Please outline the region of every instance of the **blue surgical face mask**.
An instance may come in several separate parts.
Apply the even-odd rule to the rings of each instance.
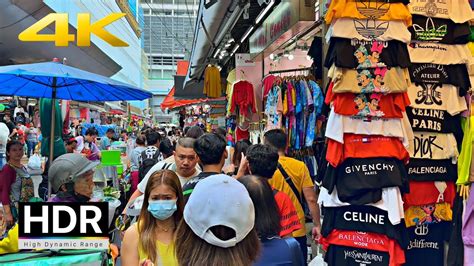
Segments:
[[[149,205],[147,209],[154,217],[160,220],[165,220],[172,216],[177,209],[176,200],[149,200]]]

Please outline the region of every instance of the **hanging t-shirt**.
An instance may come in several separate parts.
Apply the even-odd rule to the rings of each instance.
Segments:
[[[336,168],[329,165],[326,171],[322,184],[331,193],[336,186],[340,201],[359,205],[377,202],[381,200],[382,194],[381,188],[394,187],[400,187],[402,191],[407,191],[408,185],[406,171],[402,162],[392,158],[367,158],[363,159],[349,158]]]
[[[331,245],[336,245],[360,248],[366,248],[372,250],[380,251],[384,252],[388,252],[390,257],[390,261],[389,265],[394,265],[392,266],[403,264],[405,261],[405,254],[403,250],[397,242],[383,234],[364,232],[348,231],[335,229],[326,237],[321,238],[320,242],[325,250]]]
[[[267,124],[265,130],[277,129],[281,128],[282,124],[282,114],[283,110],[282,97],[282,91],[279,86],[275,86],[268,92],[265,107],[265,113],[267,116]]]
[[[324,217],[321,229],[322,236],[327,237],[331,232],[334,229],[353,231],[360,231],[384,234],[398,242],[400,246],[405,248],[409,242],[405,224],[404,222],[394,225],[389,221],[387,212],[372,206],[359,206],[354,205],[350,206],[333,208],[324,207]]]
[[[413,138],[413,133],[408,119],[405,114],[402,119],[397,118],[385,119],[384,118],[380,119],[366,119],[355,117],[340,115],[332,111],[329,116],[326,129],[326,137],[334,140],[343,143],[344,139],[344,133],[350,133],[366,135],[381,135],[389,137],[396,137],[401,138],[404,145],[406,148],[408,146]]]
[[[330,245],[324,257],[324,261],[329,265],[362,266],[360,265],[381,266],[388,266],[390,261],[388,252],[384,252],[367,249],[335,245]]]
[[[452,211],[451,206],[447,203],[438,203],[434,204],[430,204],[419,206],[409,206],[405,211],[405,219],[406,227],[408,228],[413,226],[417,226],[425,224],[429,224],[438,223],[445,221],[452,221]]]
[[[412,19],[413,25],[409,29],[413,41],[430,42],[437,42],[447,44],[466,44],[468,41],[468,37],[470,33],[469,23],[467,22],[460,24],[455,24],[452,20],[448,19],[441,19],[432,17],[428,17],[419,15],[413,15]]]
[[[456,141],[453,134],[444,134],[428,132],[414,132],[413,145],[410,145],[408,149],[411,158],[420,159],[433,159],[438,160],[451,158],[453,163],[457,163],[457,158],[459,154]]]
[[[457,88],[451,85],[430,84],[426,83],[420,83],[418,86],[414,84],[408,89],[408,93],[412,107],[419,108],[437,110],[443,110],[447,111],[450,115],[456,115],[462,112],[467,109],[466,101],[464,97],[459,96]]]
[[[456,181],[458,177],[457,173],[457,164],[453,164],[451,159],[440,160],[422,159],[417,159],[411,158],[409,163],[406,167],[409,179],[415,181]]]
[[[325,67],[330,68],[334,63],[336,67],[355,69],[358,68],[393,67],[407,68],[411,64],[410,57],[407,46],[405,43],[398,41],[362,41],[333,37],[331,39],[325,61]]]
[[[405,194],[403,195],[404,207],[427,205],[431,204],[447,202],[451,207],[453,205],[455,194],[456,196],[455,186],[454,182],[434,181],[423,181],[425,182],[410,181],[409,184],[410,189],[410,193]]]
[[[330,26],[326,35],[326,40],[329,44],[331,37],[337,37],[362,40],[371,40],[386,41],[397,40],[405,43],[409,43],[411,39],[411,35],[407,28],[406,24],[402,21],[396,20],[389,21],[366,19],[339,18],[333,21]]]
[[[407,115],[414,132],[418,131],[440,133],[452,133],[455,137],[457,143],[462,143],[463,133],[461,125],[461,115],[452,116],[446,111],[440,110],[426,109],[407,107]]]
[[[325,20],[328,25],[335,19],[342,18],[373,19],[376,20],[385,20],[389,21],[394,20],[403,20],[407,25],[411,25],[411,15],[407,7],[402,3],[393,3],[382,1],[365,2],[353,0],[332,0],[326,14]]]
[[[408,45],[408,49],[409,55],[411,62],[416,63],[430,63],[446,65],[457,64],[468,64],[470,65],[472,61],[471,56],[471,52],[466,44],[445,44],[437,43],[420,42],[416,43],[412,43]]]
[[[406,265],[413,266],[427,265],[434,266],[444,266],[444,242],[448,240],[451,233],[451,223],[447,222],[440,222],[442,223],[425,224],[412,227],[408,229],[410,237],[410,243],[405,254],[406,256]]]
[[[399,224],[403,218],[404,214],[403,203],[399,187],[391,187],[382,189],[382,200],[375,203],[366,204],[369,206],[373,206],[380,209],[384,210],[388,212],[388,218],[392,224]],[[327,189],[321,186],[320,193],[318,199],[318,203],[325,207],[340,207],[352,205],[340,200],[337,193],[337,189],[333,190],[330,194]]]
[[[423,16],[440,18],[447,19],[451,19],[455,23],[463,23],[472,19],[473,17],[473,13],[468,1],[460,0],[449,0],[437,1],[415,0],[411,0],[409,6],[411,14],[423,15]]]
[[[276,79],[277,77],[273,75],[267,75],[263,80],[262,82],[263,86],[263,97],[267,97],[267,96],[269,92],[273,87]]]
[[[221,80],[220,73],[219,69],[215,66],[211,65],[212,66],[208,66],[205,70],[204,81],[204,94],[205,94],[209,97],[214,97],[212,98],[220,97],[222,93]]]
[[[334,111],[341,115],[351,116],[365,118],[365,117],[380,118],[403,118],[406,106],[410,106],[410,101],[408,95],[405,93],[384,94],[378,93],[363,93],[359,94],[347,93],[332,93],[332,90],[328,90],[325,102],[328,104],[332,102]]]
[[[459,88],[459,95],[462,96],[466,95],[467,92],[471,86],[471,84],[467,67],[465,64],[443,65],[427,63],[413,63],[411,67],[409,68],[410,78],[413,83],[445,84],[449,84]]]
[[[344,144],[328,138],[327,146],[326,159],[332,166],[336,167],[348,158],[365,158],[384,157],[395,158],[404,162],[408,162],[409,158],[409,154],[399,138],[393,137],[388,137],[376,135],[361,135],[348,133],[344,135]]]
[[[408,69],[395,67],[389,69],[385,67],[380,68],[364,69],[355,70],[353,69],[339,68],[334,65],[328,70],[328,77],[333,81],[334,85],[332,89],[334,93],[342,93],[346,92],[355,93],[369,93],[373,92],[384,93],[393,93],[406,92],[407,88],[411,85]]]

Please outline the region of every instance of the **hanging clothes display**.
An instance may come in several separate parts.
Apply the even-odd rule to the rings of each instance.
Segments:
[[[221,97],[222,93],[222,87],[221,82],[220,71],[217,67],[213,65],[209,65],[205,70],[204,79],[204,88],[203,93],[209,97],[210,98],[214,98]]]

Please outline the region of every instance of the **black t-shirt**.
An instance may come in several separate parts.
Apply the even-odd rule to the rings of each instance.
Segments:
[[[410,77],[412,82],[416,83],[435,84],[450,84],[459,88],[459,95],[462,96],[466,95],[467,92],[471,86],[468,70],[466,64],[443,65],[427,63],[413,63],[409,68]]]
[[[393,187],[400,187],[401,191],[408,192],[408,181],[405,168],[402,161],[392,158],[349,158],[336,168],[329,165],[322,184],[331,193],[335,185],[337,190],[338,196],[341,201],[356,205],[360,205],[378,202],[382,197],[382,188]]]
[[[334,64],[338,67],[355,69],[358,68],[373,68],[376,66],[372,63],[377,61],[376,65],[380,67],[386,66],[389,67],[397,67],[406,68],[411,65],[410,57],[408,51],[407,45],[404,43],[396,40],[379,42],[375,43],[372,41],[362,41],[336,37],[332,37],[325,60],[325,67],[329,68]]]
[[[412,41],[433,42],[437,42],[447,44],[466,44],[468,41],[468,37],[470,34],[469,21],[461,24],[455,23],[449,19],[444,19],[431,17],[427,17],[420,15],[412,15],[412,26],[408,28],[411,33],[412,37]]]
[[[457,174],[457,164],[453,164],[451,159],[436,160],[428,159],[410,159],[409,163],[406,167],[408,177],[410,181],[456,181],[458,177]]]
[[[220,173],[214,172],[202,172],[187,182],[186,183],[183,187],[183,195],[186,203],[191,194],[198,183],[200,181],[212,175],[216,175]]]
[[[413,131],[418,132],[425,132],[448,133],[452,133],[455,137],[458,144],[462,143],[463,133],[461,125],[461,115],[451,116],[447,111],[441,110],[437,110],[406,107],[406,113],[409,119]]]
[[[408,228],[410,242],[405,253],[406,261],[406,266],[411,266],[409,265],[418,266],[423,265],[438,266],[444,266],[444,242],[448,240],[451,232],[451,222],[442,222],[440,223],[425,224]]]
[[[336,207],[324,207],[324,217],[321,232],[324,237],[326,237],[331,233],[333,229],[368,232],[384,234],[398,242],[402,248],[406,248],[409,242],[408,235],[404,221],[396,225],[392,225],[388,217],[388,212],[372,206],[363,205],[363,206],[350,205],[352,206]]]
[[[16,128],[15,124],[11,121],[5,123],[8,128],[10,133],[8,134],[12,134],[13,130]]]
[[[334,245],[330,245],[324,259],[326,263],[331,266],[333,265],[358,266],[364,265],[369,266],[388,266],[390,259],[388,252],[383,252],[366,249]]]

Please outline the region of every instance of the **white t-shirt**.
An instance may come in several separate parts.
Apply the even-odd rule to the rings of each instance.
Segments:
[[[413,141],[408,150],[411,158],[420,159],[432,159],[436,160],[447,159],[452,159],[453,163],[456,163],[459,155],[457,147],[457,143],[455,138],[452,133],[446,134],[427,132],[414,132],[414,137]]]
[[[380,209],[384,210],[388,212],[388,217],[390,221],[393,225],[399,224],[404,217],[403,202],[402,197],[400,191],[398,187],[391,187],[387,188],[382,188],[382,199],[375,203],[367,204],[367,205],[376,207]],[[349,206],[350,204],[339,200],[336,187],[330,195],[327,188],[321,187],[318,200],[318,203],[325,207],[336,207]]]
[[[406,25],[403,21],[397,20],[388,21],[364,19],[340,18],[333,21],[330,26],[326,35],[326,41],[329,43],[331,37],[337,37],[362,40],[374,40],[383,41],[398,40],[408,44],[411,39],[411,35]]]
[[[450,19],[456,23],[463,23],[472,19],[473,17],[473,13],[469,1],[463,0],[449,0],[437,1],[415,0],[411,0],[409,5],[410,13],[429,17],[433,17],[446,19]]]
[[[6,152],[6,145],[8,141],[8,137],[10,133],[8,128],[5,123],[1,122],[0,123],[0,152],[1,154],[5,154]]]
[[[465,97],[459,96],[457,88],[451,85],[447,84],[442,85],[438,84],[420,84],[420,86],[417,86],[414,84],[411,85],[407,92],[411,102],[410,106],[417,108],[437,110],[443,110],[454,116],[468,109],[466,102]]]
[[[409,55],[412,63],[431,63],[444,65],[457,64],[463,64],[472,65],[471,52],[466,44],[445,44],[426,42],[415,42],[408,46]]]
[[[142,180],[137,186],[137,188],[140,192],[144,193],[146,189],[146,186],[151,175],[157,171],[164,169],[168,169],[176,173],[177,174],[181,184],[183,187],[186,183],[188,181],[199,174],[201,171],[198,167],[198,165],[196,165],[196,170],[193,176],[191,176],[187,178],[185,178],[179,175],[176,170],[176,164],[174,163],[170,164],[168,167],[164,168],[167,163],[163,161],[160,161],[151,168]]]
[[[344,133],[350,133],[368,135],[381,135],[389,137],[397,137],[401,139],[405,147],[409,146],[413,137],[413,132],[405,112],[403,112],[403,118],[380,119],[366,120],[360,118],[349,116],[339,115],[332,110],[329,116],[327,124],[326,137],[330,138],[340,143],[344,143]]]

